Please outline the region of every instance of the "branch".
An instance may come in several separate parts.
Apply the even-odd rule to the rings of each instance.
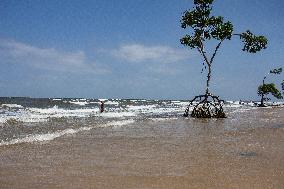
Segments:
[[[242,50],[247,52],[250,53],[255,53],[262,50],[267,48],[268,41],[266,37],[262,36],[257,36],[253,34],[253,33],[248,30],[247,31],[240,34],[232,34],[239,36],[242,41],[244,44],[244,46]]]
[[[204,59],[207,65],[210,66],[210,61],[209,63],[208,59],[206,55],[206,52],[204,50],[204,46],[201,40],[200,39],[201,48],[197,48],[199,52],[200,52]]]
[[[212,64],[213,61],[217,53],[217,52],[221,45],[223,41],[224,40],[221,40],[218,45],[217,45],[213,54],[210,60],[210,64]]]

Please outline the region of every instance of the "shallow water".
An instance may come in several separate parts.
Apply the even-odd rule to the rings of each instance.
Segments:
[[[50,98],[46,99],[24,98],[0,98],[0,146],[18,144],[18,143],[51,140],[62,136],[66,134],[81,132],[83,130],[89,130],[93,128],[111,126],[115,124],[119,125],[134,121],[153,119],[177,118],[181,117],[188,104],[186,101],[156,100],[112,99],[104,99],[105,103],[105,112],[101,114],[99,109],[100,103],[100,99],[69,99],[71,98],[54,99]],[[241,112],[250,110],[255,108],[252,103],[241,105],[237,102],[227,102],[224,107],[229,114],[236,112]]]
[[[272,108],[258,108],[250,106],[226,105],[228,119],[197,119],[181,117],[185,106],[185,102],[159,101],[134,101],[112,100],[107,113],[114,113],[114,116],[106,116],[94,113],[85,117],[67,116],[57,117],[59,106],[50,115],[55,116],[44,121],[34,122],[19,122],[15,124],[3,123],[1,135],[9,138],[3,140],[0,147],[0,188],[284,188],[284,107]],[[86,109],[85,104],[78,107],[63,107],[64,111],[75,110]],[[45,105],[42,112],[49,111]],[[94,105],[90,105],[89,109],[96,109]],[[22,105],[28,113],[27,106]]]

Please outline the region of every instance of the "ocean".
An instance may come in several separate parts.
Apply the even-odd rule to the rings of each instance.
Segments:
[[[69,134],[73,134],[99,127],[110,127],[126,125],[143,120],[152,119],[160,120],[167,119],[176,119],[182,116],[185,110],[188,105],[188,101],[172,100],[154,100],[132,99],[104,99],[48,98],[36,98],[16,97],[6,98],[2,97],[0,100],[0,146],[13,144],[34,142],[47,141]],[[230,113],[249,110],[256,107],[252,102],[241,105],[237,102],[230,101],[225,103],[225,109]],[[100,114],[100,107],[101,101],[104,101],[105,111]]]
[[[192,188],[283,188],[284,164],[284,108],[282,103],[275,103],[273,107],[259,108],[252,102],[245,102],[231,101],[225,102],[224,107],[228,117],[224,119],[204,119],[186,118],[182,116],[189,102],[181,100],[108,99],[43,98],[39,99],[31,98],[0,98],[0,188],[106,188],[177,188],[181,189]],[[100,103],[103,99],[105,103],[105,112],[100,113]]]

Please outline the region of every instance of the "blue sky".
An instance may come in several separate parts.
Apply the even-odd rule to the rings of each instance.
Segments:
[[[198,94],[204,93],[206,74],[201,74],[201,59],[197,52],[182,46],[178,41],[187,31],[180,27],[180,19],[183,12],[193,6],[191,0],[99,0],[27,0],[23,1],[13,0],[0,0],[0,96],[60,97],[113,98],[183,99],[189,99]],[[277,0],[233,0],[227,1],[215,0],[213,15],[222,15],[225,19],[233,22],[236,34],[248,29],[257,34],[265,35],[269,40],[268,48],[258,54],[252,55],[241,52],[241,43],[238,38],[225,42],[214,62],[211,89],[214,93],[225,99],[237,100],[242,99],[257,99],[256,90],[263,77],[270,69],[283,66],[284,62],[284,14],[284,2]],[[283,78],[283,72],[281,76],[269,77],[267,81],[274,81],[279,83]]]

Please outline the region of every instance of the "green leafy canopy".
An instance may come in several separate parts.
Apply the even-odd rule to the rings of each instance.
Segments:
[[[182,45],[188,46],[191,48],[202,48],[203,42],[206,40],[215,39],[221,41],[226,40],[230,40],[233,35],[238,35],[243,42],[244,46],[242,50],[251,53],[255,53],[261,50],[266,48],[268,41],[264,36],[257,36],[253,34],[248,30],[246,32],[239,34],[233,34],[233,24],[229,21],[225,22],[223,17],[219,16],[211,16],[212,8],[212,4],[215,0],[194,0],[194,5],[193,9],[185,11],[181,19],[181,27],[185,29],[187,28],[191,29],[191,33],[184,36],[180,41]]]
[[[185,29],[189,27],[193,29],[193,33],[185,36],[181,39],[181,43],[192,48],[196,48],[197,47],[201,48],[201,42],[206,39],[210,40],[212,38],[219,40],[230,39],[232,35],[233,29],[233,25],[229,22],[224,22],[224,18],[220,16],[217,17],[209,15],[211,14],[213,0],[194,0],[195,7],[191,10],[185,11],[182,17],[181,22],[181,27]]]
[[[264,84],[259,86],[258,89],[258,95],[261,96],[262,94],[265,95],[271,94],[278,99],[282,99],[283,98],[280,91],[277,89],[274,83],[270,83],[268,84]]]
[[[244,46],[242,50],[251,53],[255,53],[261,50],[262,49],[266,49],[266,46],[268,42],[266,38],[263,36],[257,36],[253,34],[248,30],[244,33],[240,34],[240,39],[242,39]]]

